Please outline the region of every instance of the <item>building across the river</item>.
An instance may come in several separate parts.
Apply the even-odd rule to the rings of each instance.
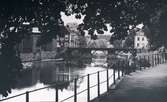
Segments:
[[[33,31],[31,35],[24,38],[21,43],[17,45],[18,49],[20,53],[20,58],[21,56],[22,61],[30,61],[34,60],[49,59],[53,58],[56,56],[56,52],[57,44],[56,46],[57,41],[56,39],[52,39],[52,41],[48,42],[48,43],[41,46],[37,46],[38,41],[40,37],[40,32],[37,27],[34,27],[32,31]]]
[[[86,45],[86,40],[84,42],[84,39],[86,39],[84,36],[82,36],[78,29],[78,24],[76,23],[69,23],[65,26],[68,31],[69,32],[65,34],[62,36],[58,36],[57,39],[57,47],[69,47],[73,48],[80,47],[85,47]]]
[[[137,49],[148,49],[149,48],[149,44],[148,39],[145,34],[143,30],[138,30],[136,33],[135,37],[134,38],[134,48]]]
[[[45,44],[38,46],[37,45],[38,42],[41,36],[41,32],[39,31],[38,27],[33,27],[32,30],[32,34],[29,36],[25,37],[25,39],[23,39],[21,43],[17,46],[20,53],[20,58],[21,56],[22,61],[30,61],[34,60],[49,59],[55,58],[55,57],[57,53],[57,48],[60,47],[66,48],[67,47],[86,47],[86,40],[83,39],[87,39],[85,37],[80,35],[80,33],[77,28],[78,28],[78,25],[74,23],[70,23],[66,25],[68,26],[62,26],[61,29],[60,29],[63,34],[59,34],[56,39],[54,38],[49,42]]]

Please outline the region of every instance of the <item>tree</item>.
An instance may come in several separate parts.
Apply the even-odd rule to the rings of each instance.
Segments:
[[[130,30],[129,35],[125,38],[123,46],[125,48],[134,48],[134,42],[135,36],[137,31],[135,29],[131,29],[133,30]]]
[[[60,32],[60,28],[63,24],[60,13],[64,11],[66,15],[76,14],[76,18],[80,19],[82,15],[85,15],[83,26],[83,30],[88,30],[89,34],[95,39],[94,32],[97,31],[97,33],[102,34],[103,32],[108,30],[106,24],[110,24],[112,28],[110,32],[114,34],[111,39],[124,39],[127,35],[130,28],[129,26],[132,26],[132,28],[141,23],[148,26],[153,37],[154,42],[156,38],[163,39],[157,45],[163,45],[167,46],[167,41],[165,40],[166,32],[166,27],[165,29],[167,19],[166,14],[167,16],[167,12],[166,10],[167,4],[166,0],[0,0],[0,13],[1,11],[0,18],[0,42],[2,45],[2,49],[0,58],[2,62],[0,62],[1,67],[3,64],[2,70],[7,68],[10,66],[11,70],[20,70],[16,67],[11,67],[12,63],[10,63],[11,61],[16,63],[20,63],[20,59],[15,58],[18,57],[15,51],[15,45],[19,43],[25,36],[31,35],[31,28],[35,26],[39,27],[43,41],[40,41],[47,43],[51,39],[56,37]],[[4,66],[2,58],[6,58],[7,63]],[[28,22],[28,25],[24,24]],[[3,75],[8,75],[8,73]],[[2,93],[5,91],[1,92]]]
[[[60,12],[65,10],[66,9],[65,2],[64,2],[57,0],[42,0],[44,1],[38,0],[1,0],[0,3],[0,13],[1,11],[0,18],[0,42],[2,45],[0,59],[0,74],[1,76],[0,81],[3,82],[0,86],[0,92],[3,96],[7,96],[11,91],[11,88],[14,88],[14,85],[18,76],[22,69],[22,67],[21,60],[16,52],[16,50],[15,46],[22,41],[23,38],[32,34],[31,31],[32,27],[36,27],[40,28],[42,38],[46,38],[42,41],[45,41],[46,44],[50,39],[55,38],[57,34],[61,34],[59,32],[59,28],[61,21],[61,19]]]
[[[100,34],[107,30],[106,24],[110,24],[112,28],[110,32],[114,34],[111,38],[111,42],[114,39],[124,39],[127,35],[130,28],[129,26],[132,26],[132,28],[141,23],[148,26],[151,31],[151,35],[156,39],[158,35],[159,37],[157,38],[160,38],[165,35],[163,30],[161,29],[164,28],[164,23],[166,24],[166,22],[161,23],[163,22],[160,22],[167,18],[165,18],[167,2],[164,0],[88,0],[90,1],[84,0],[69,0],[71,3],[71,7],[70,11],[77,14],[77,17],[80,17],[80,15],[85,15],[84,22],[84,29],[89,31],[89,34],[93,35],[96,30],[99,34]],[[163,40],[163,41],[160,45],[164,44],[166,40]],[[157,41],[154,39],[150,39],[154,41],[151,42]]]

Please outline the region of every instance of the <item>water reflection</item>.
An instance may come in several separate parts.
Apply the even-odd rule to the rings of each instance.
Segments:
[[[80,73],[76,72],[81,69],[78,67],[71,67],[69,63],[65,62],[59,62],[59,63],[54,61],[51,61],[47,62],[34,62],[33,68],[29,69],[22,70],[21,77],[19,77],[17,82],[15,86],[16,89],[20,89],[34,86],[35,85],[38,83],[41,83],[45,85],[49,85],[55,83],[62,83],[69,82],[71,80],[80,76]],[[67,87],[67,85],[63,86],[62,85],[61,89]]]
[[[33,62],[33,67],[22,70],[21,75],[21,77],[19,77],[16,83],[12,92],[8,97],[12,96],[29,91],[40,88],[50,85],[55,84],[55,86],[53,86],[44,90],[41,90],[37,92],[30,93],[30,100],[33,101],[42,101],[40,100],[47,101],[51,101],[55,100],[55,89],[58,88],[60,92],[59,93],[61,97],[59,98],[62,100],[67,97],[73,95],[74,85],[74,81],[70,81],[73,79],[77,78],[77,90],[80,91],[84,89],[86,89],[87,85],[86,83],[87,81],[86,77],[84,78],[78,78],[80,77],[90,73],[93,73],[102,70],[106,69],[105,68],[101,66],[99,67],[93,67],[91,66],[92,60],[92,58],[86,59],[80,59],[74,58],[70,60],[66,60],[59,62],[55,61],[55,60],[43,62]],[[20,97],[22,98],[18,98],[14,99],[5,101],[6,102],[12,102],[16,101],[18,102],[22,102],[25,100],[25,96]],[[92,84],[96,84],[97,81],[93,79],[97,77],[98,76],[94,75],[91,80]],[[104,81],[106,77],[102,77],[106,75],[105,74],[104,72],[101,77],[103,79],[100,81]],[[105,61],[101,61],[105,63],[106,63],[106,59]]]

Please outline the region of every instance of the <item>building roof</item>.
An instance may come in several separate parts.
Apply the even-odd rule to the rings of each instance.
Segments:
[[[140,30],[136,32],[136,36],[145,36],[144,32],[141,30]]]

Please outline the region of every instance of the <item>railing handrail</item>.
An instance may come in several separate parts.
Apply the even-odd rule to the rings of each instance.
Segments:
[[[52,83],[54,84],[43,87],[32,90],[28,91],[30,93],[34,92],[45,89],[49,88],[56,85],[61,85],[63,83],[60,84],[56,83]],[[25,94],[27,93],[26,92],[16,95],[3,99],[0,100],[1,101],[7,100],[13,98],[24,95]],[[91,73],[88,75],[91,75],[95,74],[99,72],[103,72],[107,70],[99,70],[101,71]],[[77,78],[78,79],[83,78],[87,76],[87,75],[84,75]],[[76,79],[73,79],[69,80],[69,82],[71,82],[75,80]]]
[[[153,55],[154,58],[152,58],[153,63],[152,66],[159,64],[164,63],[164,59],[166,62],[165,56],[166,58],[166,52],[163,53],[164,52],[159,53],[154,53],[150,55]],[[7,100],[17,97],[24,95],[28,94],[27,93],[27,92],[30,93],[34,92],[48,88],[52,87],[53,86],[60,85],[63,83],[54,83],[51,85],[49,85],[45,87],[39,88],[29,91],[26,92],[16,95],[3,99],[0,100],[1,101]],[[108,69],[104,69],[106,70],[102,70],[95,72],[85,75],[81,76],[80,77],[69,80],[69,82],[75,81],[75,80],[86,77],[90,76],[94,74],[98,74],[97,75],[101,72],[108,71]],[[75,96],[73,95],[70,96],[60,101],[61,102],[62,102]],[[76,93],[76,95],[77,95],[88,90],[89,89],[85,89],[81,90],[82,91]],[[109,76],[106,77],[110,79],[112,77],[114,78],[113,82],[114,80],[115,82],[115,74],[113,74],[109,77]],[[96,84],[92,86],[89,86],[89,88],[91,88],[96,86],[99,84]],[[144,59],[146,58],[145,56],[150,56],[148,55],[144,55]],[[108,79],[104,81],[103,80],[103,83],[107,81]],[[141,56],[137,56],[140,58],[141,58]],[[98,83],[101,84],[102,82]],[[159,57],[162,56],[162,58]],[[115,84],[115,83],[116,82],[112,83]],[[156,56],[159,55],[158,57]],[[149,58],[148,60],[150,61]],[[123,69],[122,72],[123,74]],[[120,69],[119,67],[118,69]],[[115,73],[115,71],[113,72]],[[119,80],[119,77],[118,78]]]

